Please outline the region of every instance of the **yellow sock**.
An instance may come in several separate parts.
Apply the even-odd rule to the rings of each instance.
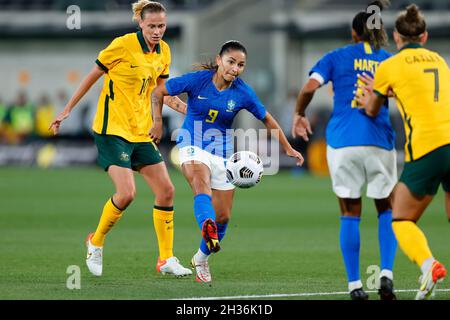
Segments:
[[[107,201],[104,207],[99,223],[94,235],[91,239],[91,242],[93,245],[102,247],[104,243],[105,237],[108,232],[121,217],[123,212],[113,204],[112,198]]]
[[[393,221],[392,226],[399,245],[403,252],[413,261],[421,267],[424,261],[428,259],[433,257],[431,251],[428,246],[427,239],[423,233],[417,226],[414,222],[410,221]]]
[[[153,220],[156,233],[158,241],[159,251],[159,256],[160,260],[164,260],[173,256],[173,249],[174,227],[173,218],[174,212],[173,207],[166,207],[154,206],[153,213]]]

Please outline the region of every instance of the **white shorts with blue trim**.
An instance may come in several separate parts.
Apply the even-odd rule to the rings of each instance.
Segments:
[[[236,187],[228,181],[226,174],[226,167],[225,165],[226,159],[212,154],[198,147],[194,146],[186,146],[179,149],[179,158],[181,165],[188,163],[192,161],[196,161],[200,162],[204,164],[210,169],[211,175],[211,189],[222,190],[232,190]]]
[[[333,148],[327,145],[327,161],[332,181],[333,191],[340,198],[348,198],[355,199],[360,198],[364,187],[367,183],[367,197],[375,199],[382,199],[386,198],[390,195],[398,180],[397,173],[396,153],[395,149],[389,150],[371,146],[364,146],[337,148]]]

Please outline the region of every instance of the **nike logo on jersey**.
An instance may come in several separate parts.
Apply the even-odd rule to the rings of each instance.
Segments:
[[[136,68],[140,66],[134,65],[130,65],[131,68]]]
[[[205,97],[199,95],[198,98],[200,100],[205,100],[209,98]]]

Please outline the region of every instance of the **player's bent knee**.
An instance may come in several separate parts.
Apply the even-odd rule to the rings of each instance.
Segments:
[[[168,185],[161,187],[158,191],[156,195],[156,199],[158,203],[168,203],[173,201],[175,193],[175,189],[173,185],[172,184],[168,184]]]
[[[132,190],[123,191],[119,193],[117,193],[115,199],[115,203],[121,208],[126,208],[134,199],[136,195],[136,190],[134,189],[130,189]]]
[[[224,209],[217,208],[216,215],[216,222],[221,224],[223,225],[228,223],[230,219],[231,215],[231,209],[226,208]]]

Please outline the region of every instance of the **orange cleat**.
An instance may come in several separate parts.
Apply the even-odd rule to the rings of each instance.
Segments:
[[[446,275],[447,272],[443,264],[437,261],[434,261],[430,270],[419,278],[419,281],[421,284],[419,291],[418,291],[415,300],[427,300],[434,297],[434,291],[436,287],[437,283],[442,281]]]
[[[208,248],[211,252],[215,253],[219,251],[220,249],[220,244],[218,239],[217,226],[215,222],[211,219],[206,219],[208,220],[205,220],[202,226],[202,236],[205,241]]]

